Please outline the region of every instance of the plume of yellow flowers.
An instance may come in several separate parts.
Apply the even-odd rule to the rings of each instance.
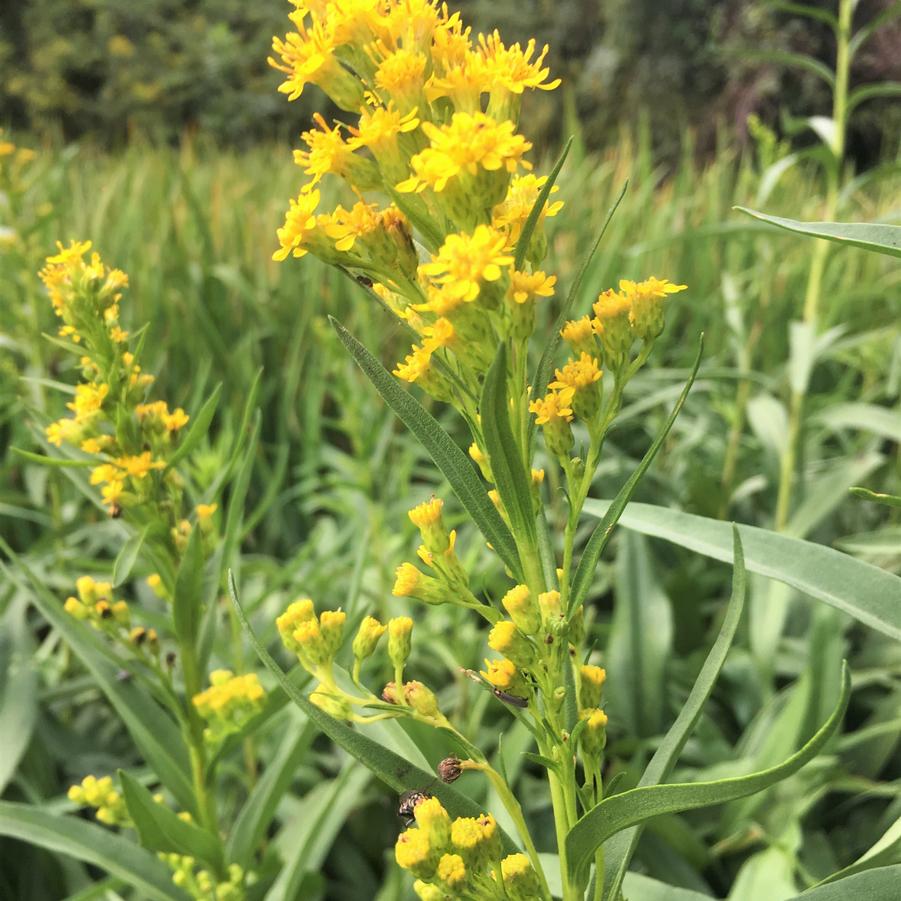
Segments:
[[[371,279],[375,293],[421,337],[394,373],[446,402],[457,403],[454,381],[475,386],[490,364],[498,341],[529,325],[536,299],[552,297],[555,279],[536,268],[548,246],[542,230],[546,217],[557,215],[563,203],[548,199],[540,213],[522,268],[514,270],[514,249],[546,179],[531,174],[530,141],[517,130],[521,97],[526,90],[554,90],[559,84],[545,64],[548,47],[505,45],[497,33],[476,35],[439,0],[342,0],[316,3],[293,0],[292,31],[274,40],[271,64],[286,75],[280,90],[296,100],[310,84],[322,89],[348,115],[333,124],[316,115],[314,128],[304,132],[294,158],[308,179],[291,203],[278,237],[277,261],[310,253]],[[321,210],[320,186],[330,180],[342,184],[358,202],[352,209]]]
[[[181,490],[179,480],[173,472],[166,472],[167,463],[176,448],[179,434],[190,419],[182,408],[171,410],[166,402],[146,397],[155,377],[143,372],[128,344],[130,334],[119,323],[120,302],[129,280],[125,272],[105,266],[98,253],[91,253],[91,242],[71,242],[68,248],[59,243],[57,253],[48,257],[40,275],[47,289],[53,309],[61,321],[59,335],[69,349],[78,355],[83,381],[75,386],[73,398],[66,406],[72,413],[46,426],[47,442],[60,448],[65,443],[96,459],[90,475],[90,484],[100,486],[102,499],[114,516],[124,508],[139,505],[166,491],[178,503]]]

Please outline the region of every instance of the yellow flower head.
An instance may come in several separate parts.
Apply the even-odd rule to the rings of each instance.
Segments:
[[[529,273],[513,270],[511,274],[511,280],[510,295],[517,304],[523,304],[537,297],[553,297],[556,276],[549,276],[544,272],[539,270]]]
[[[395,847],[395,857],[398,864],[401,868],[409,870],[421,878],[429,878],[434,874],[437,863],[438,855],[432,848],[425,832],[418,828],[411,828],[402,833],[398,838]]]
[[[549,68],[543,66],[544,59],[549,49],[546,44],[536,59],[532,59],[536,46],[534,38],[529,40],[524,51],[518,43],[505,47],[496,29],[490,36],[479,35],[480,52],[484,60],[486,77],[490,80],[492,88],[499,87],[513,94],[521,94],[526,88],[550,91],[559,86],[562,81],[558,78],[548,82]]]
[[[256,674],[252,673],[237,676],[228,670],[217,670],[210,674],[210,688],[193,696],[192,703],[201,717],[207,721],[206,740],[211,743],[218,743],[227,735],[238,730],[253,716],[260,711],[265,693]]]
[[[390,101],[385,106],[365,107],[357,126],[349,126],[348,131],[352,136],[348,144],[354,149],[369,148],[375,157],[381,161],[387,153],[397,150],[397,141],[399,136],[416,130],[421,125],[414,109],[402,114]]]
[[[485,659],[486,670],[481,673],[492,686],[502,691],[514,693],[513,689],[521,684],[521,676],[513,662],[508,659],[489,660]]]
[[[334,174],[340,177],[348,176],[352,167],[353,149],[344,139],[341,133],[341,122],[331,129],[321,113],[315,113],[313,117],[318,128],[303,132],[301,137],[308,149],[294,151],[294,161],[312,179],[303,187],[305,192],[310,192],[326,174]]]
[[[466,881],[467,875],[466,867],[463,858],[457,854],[443,854],[439,861],[437,869],[437,878],[446,886],[450,889],[460,886]]]
[[[301,257],[309,251],[305,245],[316,229],[317,223],[315,212],[319,204],[320,196],[318,189],[300,193],[296,200],[292,199],[283,226],[277,230],[280,247],[273,255],[273,260],[284,261],[290,253],[297,257]]]
[[[573,418],[573,411],[571,406],[574,394],[574,389],[569,387],[558,390],[552,390],[543,398],[532,401],[529,406],[529,410],[536,415],[536,424],[543,425],[561,422],[570,423]]]
[[[429,500],[418,505],[409,511],[408,515],[412,523],[422,530],[440,523],[443,506],[443,501],[439,498],[434,497]]]
[[[578,359],[572,359],[567,362],[562,369],[556,369],[556,381],[552,382],[549,387],[553,389],[565,389],[570,388],[577,393],[591,387],[596,382],[600,379],[602,375],[596,359],[583,352]]]
[[[363,238],[379,229],[381,224],[377,204],[370,204],[360,201],[348,211],[339,205],[333,213],[317,217],[317,227],[334,242],[335,249],[341,252],[353,250],[357,238]]]
[[[534,662],[535,652],[533,647],[522,632],[520,632],[513,621],[501,620],[495,624],[489,632],[488,641],[489,647],[507,658],[520,668],[527,668]]]
[[[388,623],[388,656],[395,668],[399,668],[403,666],[409,656],[411,649],[411,635],[413,627],[413,620],[406,616],[392,618]]]
[[[379,49],[386,51],[378,64],[375,75],[375,84],[378,89],[392,99],[401,110],[407,112],[417,106],[420,101],[428,60],[425,54],[414,48],[402,47],[390,52],[383,44]]]
[[[433,260],[421,266],[419,270],[441,287],[442,292],[465,301],[473,301],[478,297],[484,283],[498,281],[503,273],[503,268],[512,265],[513,256],[505,252],[505,237],[489,226],[479,225],[471,235],[463,233],[449,235]]]
[[[502,171],[513,173],[520,167],[528,170],[532,165],[522,158],[533,146],[516,132],[512,121],[497,121],[482,112],[472,113],[458,112],[453,115],[450,123],[440,126],[425,121],[421,127],[430,140],[430,146],[413,157],[411,161],[413,176],[397,185],[397,190],[403,192],[419,192],[429,188],[437,192],[443,191],[450,180],[465,172],[474,177],[482,169],[489,172]]]
[[[427,835],[430,843],[433,847],[440,848],[448,846],[451,839],[451,819],[438,798],[430,797],[420,801],[415,805],[413,813],[418,827]]]
[[[525,634],[534,635],[539,631],[541,624],[540,615],[537,604],[526,585],[517,585],[508,591],[502,599],[502,605],[513,621]]]
[[[522,175],[514,175],[511,179],[505,198],[494,207],[492,215],[492,224],[497,228],[508,233],[508,246],[514,246],[520,235],[523,226],[531,212],[546,181],[548,176],[539,176],[530,173]],[[549,198],[539,216],[535,235],[538,234],[540,226],[545,217],[552,217],[557,215],[564,205],[562,201],[553,201]],[[559,191],[559,187],[555,184],[551,189],[551,196]]]

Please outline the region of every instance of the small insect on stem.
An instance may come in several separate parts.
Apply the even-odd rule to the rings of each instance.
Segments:
[[[528,707],[528,700],[524,698],[512,695],[495,688],[493,692],[496,697],[503,702],[524,709]]]

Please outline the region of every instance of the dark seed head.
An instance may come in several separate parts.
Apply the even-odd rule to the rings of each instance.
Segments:
[[[437,765],[437,772],[442,781],[449,784],[457,780],[460,776],[462,772],[460,759],[452,756],[444,759]]]

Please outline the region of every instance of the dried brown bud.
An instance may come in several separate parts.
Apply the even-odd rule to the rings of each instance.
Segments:
[[[452,783],[458,779],[462,773],[461,762],[458,758],[452,756],[444,759],[438,764],[437,771],[439,778],[446,783]]]

